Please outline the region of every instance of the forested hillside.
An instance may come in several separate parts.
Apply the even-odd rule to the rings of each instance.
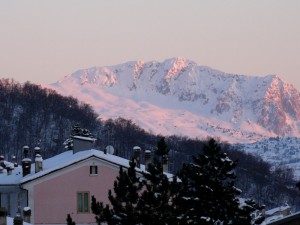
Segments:
[[[63,151],[63,141],[69,136],[70,128],[76,121],[91,130],[95,130],[99,124],[96,121],[97,116],[94,112],[91,107],[83,103],[79,103],[75,98],[69,97],[63,97],[52,90],[48,89],[43,89],[37,85],[29,83],[20,84],[12,80],[4,79],[0,79],[0,145],[1,143],[0,153],[9,156],[13,154],[20,160],[22,146],[27,145],[31,147],[40,146],[43,150],[44,157],[48,157]]]
[[[69,138],[72,126],[78,123],[83,128],[89,129],[97,140],[95,148],[99,149],[103,149],[108,145],[112,145],[115,149],[115,153],[122,157],[130,159],[132,152],[132,148],[137,145],[144,150],[155,150],[158,137],[145,131],[130,120],[119,118],[102,121],[89,105],[81,102],[72,97],[64,97],[49,89],[44,89],[37,85],[28,82],[23,84],[18,83],[12,80],[4,79],[0,79],[0,154],[9,160],[12,155],[16,155],[20,163],[22,146],[27,145],[32,149],[36,146],[40,146],[44,158],[50,157],[64,151],[64,141]],[[273,168],[267,163],[260,158],[236,149],[227,144],[225,148],[231,159],[239,161],[236,171],[237,177],[237,185],[243,192],[243,197],[250,197],[260,204],[265,204],[269,207],[278,206],[287,202],[295,207],[300,202],[293,178],[293,171],[288,168],[282,167]],[[195,139],[191,139],[187,137],[169,136],[166,140],[169,150],[169,168],[170,172],[175,173],[180,169],[183,163],[191,162],[192,155],[196,155],[202,151],[204,140]]]

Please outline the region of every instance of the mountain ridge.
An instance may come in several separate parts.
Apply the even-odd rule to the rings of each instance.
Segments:
[[[114,66],[94,67],[77,71],[54,84],[48,85],[63,95],[72,95],[93,106],[102,118],[119,117],[131,119],[143,128],[147,130],[165,135],[175,134],[201,138],[208,136],[216,136],[230,142],[253,142],[265,137],[283,136],[290,136],[299,137],[300,101],[299,93],[293,86],[283,81],[276,75],[268,75],[263,77],[232,74],[227,73],[204,66],[200,66],[193,61],[178,57],[159,62],[155,61],[146,62],[140,61],[132,61]]]

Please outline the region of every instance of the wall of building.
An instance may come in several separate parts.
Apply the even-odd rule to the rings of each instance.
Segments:
[[[19,185],[0,185],[0,196],[1,195],[0,200],[1,198],[0,206],[6,208],[7,211],[9,216],[13,217],[15,216],[19,206],[21,211],[26,205],[27,207],[27,192],[21,189],[20,189]]]
[[[96,223],[94,216],[91,211],[88,213],[81,213],[77,212],[77,192],[90,192],[90,201],[93,194],[96,197],[98,201],[103,201],[104,203],[108,203],[108,190],[113,188],[114,181],[119,172],[119,166],[102,160],[98,158],[91,158],[84,161],[48,174],[47,175],[21,185],[28,191],[28,198],[29,206],[32,210],[31,222],[35,224],[66,224],[67,213],[71,215],[76,224]],[[98,165],[98,175],[90,175],[90,165]]]
[[[92,195],[96,197],[98,201],[102,201],[108,204],[108,190],[113,188],[113,184],[116,177],[118,175],[119,167],[114,165],[110,166],[100,162],[99,160],[91,160],[86,162],[77,169],[78,165],[72,169],[68,169],[62,174],[56,171],[56,175],[50,175],[49,179],[43,178],[43,181],[33,185],[30,189],[29,199],[34,199],[34,201],[30,200],[33,208],[33,222],[36,224],[62,224],[66,223],[67,214],[70,214],[73,219],[77,224],[90,223],[95,223],[94,215],[91,211],[88,213],[81,213],[77,212],[77,192],[90,192],[90,200]],[[90,175],[90,165],[98,165],[98,175]]]

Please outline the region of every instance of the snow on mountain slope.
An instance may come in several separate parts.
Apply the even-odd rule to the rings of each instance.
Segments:
[[[300,157],[299,153],[300,139],[298,138],[293,138],[289,137],[285,138],[279,137],[264,139],[254,143],[240,144],[235,144],[236,147],[245,151],[259,156],[264,160],[268,162],[274,166],[286,166],[293,169],[296,180],[300,178]]]
[[[223,140],[231,142],[253,142],[265,137],[284,136],[292,136],[299,137],[300,99],[298,91],[291,85],[284,82],[277,76],[273,75],[258,77],[229,74],[203,66],[199,66],[195,62],[182,58],[171,58],[162,62],[152,61],[148,62],[136,61],[108,67],[96,67],[80,70],[49,86],[64,95],[70,95],[93,106],[96,112],[104,119],[122,117],[132,120],[145,129],[157,134],[170,135],[174,134],[202,138],[209,136],[219,137]]]

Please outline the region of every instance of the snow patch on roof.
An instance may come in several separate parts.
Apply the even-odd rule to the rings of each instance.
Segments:
[[[77,139],[90,141],[93,142],[97,139],[89,137],[77,136],[73,136],[73,138]]]
[[[292,208],[288,205],[284,205],[286,206],[282,206],[271,209],[266,211],[265,214],[268,216],[274,215],[274,213],[282,212],[288,209],[290,209]]]
[[[104,154],[104,152],[99,150],[92,149],[78,152],[73,155],[73,151],[67,151],[48,159],[43,161],[43,170],[35,174],[35,165],[33,162],[31,165],[31,174],[29,174],[24,177],[22,175],[22,168],[23,167],[19,166],[12,171],[12,175],[8,175],[5,173],[0,174],[0,185],[16,185],[27,182],[45,175],[52,172],[63,168],[83,160],[87,159],[91,157],[96,157],[103,160],[110,162],[118,166],[129,167],[129,160],[114,155],[108,154]],[[135,168],[139,172],[145,172],[145,166],[141,164],[141,168]],[[173,178],[173,174],[165,173],[168,178]]]

